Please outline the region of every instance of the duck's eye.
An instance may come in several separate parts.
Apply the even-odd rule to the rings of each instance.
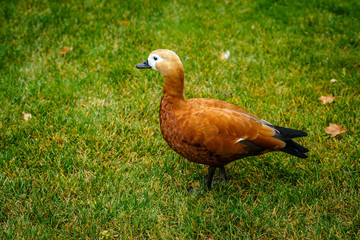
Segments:
[[[156,57],[153,57],[153,58],[155,61],[159,58]]]

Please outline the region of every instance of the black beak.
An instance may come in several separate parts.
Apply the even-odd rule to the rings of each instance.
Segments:
[[[148,69],[152,67],[148,64],[148,60],[142,63],[137,64],[136,67],[136,68],[141,69]]]

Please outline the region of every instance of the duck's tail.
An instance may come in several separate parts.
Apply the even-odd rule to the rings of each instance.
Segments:
[[[283,148],[279,149],[281,151],[300,158],[307,158],[307,155],[303,154],[309,151],[308,149],[297,143],[292,140],[294,138],[307,136],[308,135],[304,131],[287,128],[282,127],[274,126],[280,135],[284,140],[286,144],[287,145]]]

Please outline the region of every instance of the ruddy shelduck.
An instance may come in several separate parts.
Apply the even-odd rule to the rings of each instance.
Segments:
[[[275,126],[259,118],[232,104],[222,101],[214,99],[201,98],[185,99],[183,94],[184,86],[184,72],[182,63],[179,57],[172,51],[163,49],[159,49],[152,52],[146,61],[136,65],[136,68],[143,69],[153,69],[161,73],[164,78],[164,86],[160,106],[160,126],[163,137],[169,146],[179,154],[190,161],[195,163],[204,164],[209,166],[206,182],[207,189],[211,188],[213,176],[216,168],[219,168],[221,177],[226,180],[227,178],[224,166],[235,160],[250,156],[260,155],[266,153],[274,151],[281,151],[303,159],[307,157],[304,153],[308,152],[308,149],[293,141],[293,138],[308,136],[304,131]]]

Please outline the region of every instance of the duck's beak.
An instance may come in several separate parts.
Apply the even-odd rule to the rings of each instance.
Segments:
[[[141,69],[148,69],[152,67],[148,64],[148,60],[142,63],[137,64],[136,67],[136,68]]]

